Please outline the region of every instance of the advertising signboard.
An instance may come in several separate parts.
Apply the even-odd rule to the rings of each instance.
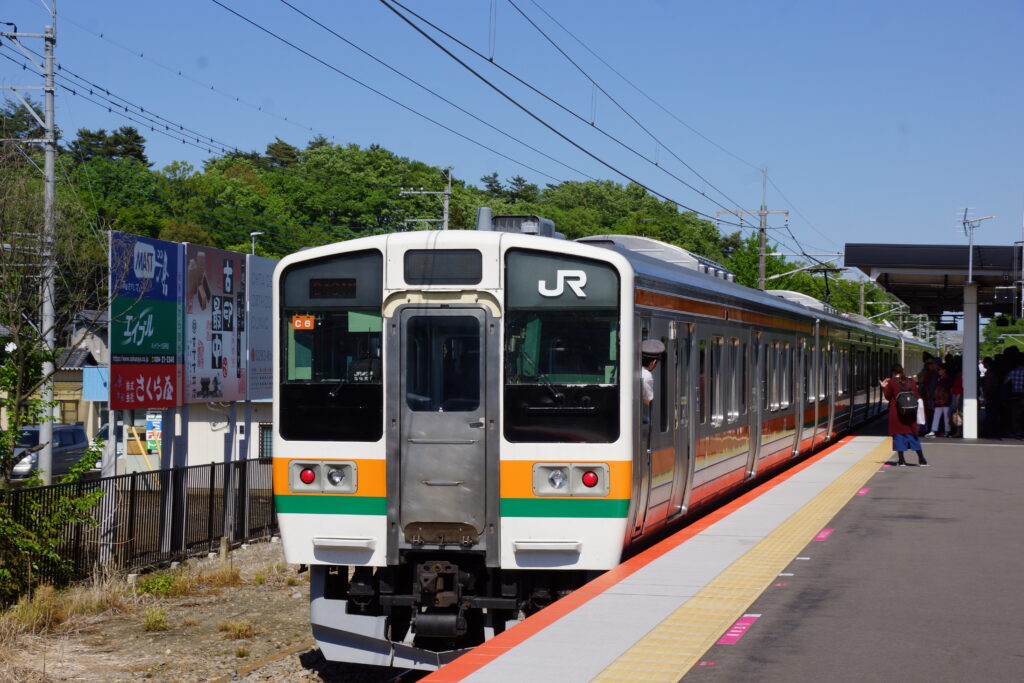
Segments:
[[[239,253],[191,244],[185,244],[185,333],[185,372],[184,403],[246,400],[246,289],[245,256]]]
[[[273,272],[278,260],[248,255],[246,259],[247,282],[246,329],[248,350],[247,385],[247,400],[271,399],[272,395],[273,364],[272,359],[272,325],[273,317],[272,284]]]
[[[172,407],[182,404],[182,345],[183,245],[169,242],[112,231],[110,239],[110,397],[111,410]]]

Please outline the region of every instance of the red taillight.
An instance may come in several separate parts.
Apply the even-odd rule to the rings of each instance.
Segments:
[[[598,484],[598,478],[597,474],[593,471],[586,471],[582,476],[582,482],[586,487],[591,488]]]
[[[310,468],[306,468],[301,471],[299,477],[303,484],[309,485],[313,483],[316,477],[315,471]]]

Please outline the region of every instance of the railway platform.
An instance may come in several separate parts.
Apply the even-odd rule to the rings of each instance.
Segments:
[[[923,439],[929,467],[897,467],[882,421],[846,438],[702,518],[424,679],[431,682],[575,681],[902,681],[1019,680],[1024,666],[1024,494],[1024,441]]]

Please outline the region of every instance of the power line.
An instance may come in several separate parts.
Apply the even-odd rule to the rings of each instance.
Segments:
[[[713,220],[713,216],[693,208],[658,191],[641,182],[589,150],[550,124],[471,67],[432,37],[399,11],[387,0],[378,1],[403,21],[470,73],[519,109],[569,144],[622,177],[654,194],[695,214]],[[639,156],[674,178],[684,185],[710,199],[687,182],[652,161],[642,154],[606,132],[588,122],[594,128],[633,153]],[[400,3],[393,3],[483,59],[482,55]],[[543,93],[499,65],[494,63],[502,71],[582,121],[586,122],[582,117]],[[723,208],[728,208],[712,199],[713,203]]]
[[[759,167],[736,154],[707,136],[680,118],[673,112],[659,102],[610,64],[550,13],[535,0],[529,1],[568,35],[605,66],[636,91],[682,126],[724,153],[748,167],[759,170]],[[820,231],[798,208],[792,201],[787,198],[775,182],[770,177],[768,181],[795,213],[799,216],[819,235],[831,243],[835,244],[831,239]],[[794,241],[799,245],[799,241],[793,236]]]
[[[214,154],[212,147],[220,147],[223,153],[238,150],[234,148],[225,146],[215,141],[212,145],[201,142],[202,135],[198,134],[194,141],[182,132],[172,130],[167,124],[158,123],[144,113],[137,115],[126,106],[113,101],[110,97],[102,94],[94,95],[95,91],[88,91],[103,102],[98,101],[79,91],[80,88],[71,87],[59,82],[56,86],[71,94],[132,122],[150,130],[161,134],[172,139],[208,152]],[[0,53],[1,56],[26,69],[27,65],[13,58],[9,55]],[[56,74],[65,80],[70,80],[60,74]],[[174,127],[181,124],[174,123]]]
[[[225,91],[211,84],[201,81],[179,69],[168,66],[145,55],[145,53],[122,44],[102,33],[97,33],[65,16],[62,21],[71,24],[81,30],[109,43],[130,54],[157,66],[162,69],[200,86],[205,90],[214,92],[230,100],[253,109],[259,112],[278,119],[297,127],[315,134],[320,134],[312,127],[297,121],[288,116],[280,115],[265,109],[261,106]]]
[[[585,172],[565,163],[481,118],[387,63],[298,8],[286,0],[278,0],[283,4],[356,50],[380,64],[394,73],[470,117],[515,142],[579,175],[583,176],[591,180],[598,180]]]
[[[642,123],[574,60],[512,0],[508,0],[509,4],[571,64],[596,88],[610,100],[621,111],[655,142],[666,150],[680,163],[706,184],[718,193],[728,201],[739,207],[740,203],[730,197],[712,183],[677,154]]]
[[[387,100],[449,132],[467,141],[522,167],[559,183],[564,182],[559,179],[484,144],[432,118],[397,100],[318,57],[301,47],[224,4],[218,0],[210,1],[249,24],[331,70]]]

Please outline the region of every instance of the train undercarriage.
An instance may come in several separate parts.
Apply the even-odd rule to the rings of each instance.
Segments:
[[[409,551],[401,555],[399,565],[378,568],[317,565],[311,567],[311,618],[313,634],[327,659],[390,666],[429,668],[440,666],[569,593],[600,573],[591,571],[518,571],[485,567],[483,553],[460,553]]]

